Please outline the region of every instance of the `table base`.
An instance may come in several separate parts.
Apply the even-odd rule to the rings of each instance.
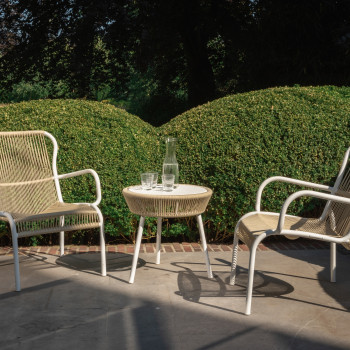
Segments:
[[[136,270],[139,254],[144,226],[145,218],[146,217],[142,216],[140,218],[137,235],[134,254],[133,258],[131,271],[129,281],[129,283],[134,283],[134,281]],[[208,277],[213,279],[213,275],[210,263],[207,246],[203,223],[201,215],[197,215],[196,217],[199,231],[202,245],[205,256],[205,260],[207,269]],[[157,217],[157,226],[156,249],[156,264],[160,264],[160,259],[161,237],[162,221],[162,217]]]

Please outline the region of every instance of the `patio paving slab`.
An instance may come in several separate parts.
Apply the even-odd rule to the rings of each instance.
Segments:
[[[54,255],[37,253],[21,254],[20,261],[22,292],[14,292],[14,280],[12,255],[0,255],[0,307],[2,316],[0,320],[0,349],[130,349],[231,349],[235,347],[246,349],[350,349],[350,335],[348,327],[350,319],[350,255],[338,254],[337,283],[329,283],[329,249],[305,249],[301,250],[260,250],[257,255],[253,302],[251,316],[244,316],[246,282],[249,252],[239,251],[237,284],[231,287],[228,283],[232,251],[209,252],[215,279],[207,279],[203,252],[185,252],[161,253],[161,265],[155,265],[155,254],[141,253],[134,284],[128,284],[132,254],[118,252],[108,254],[107,277],[99,276],[100,258],[99,253],[71,254],[60,257]]]

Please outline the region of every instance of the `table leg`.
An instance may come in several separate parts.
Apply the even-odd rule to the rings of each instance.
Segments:
[[[203,223],[201,215],[198,215],[197,217],[197,221],[201,240],[203,249],[205,256],[206,263],[208,275],[209,278],[213,278],[213,276],[209,258],[205,235]]]
[[[145,217],[141,216],[140,219],[138,228],[137,237],[136,241],[134,254],[133,258],[131,271],[129,281],[129,283],[134,283],[134,281],[138,259],[141,242],[143,232]]]
[[[158,217],[157,224],[157,230],[156,247],[156,264],[160,264],[160,256],[161,240],[162,222],[162,218],[160,217]]]

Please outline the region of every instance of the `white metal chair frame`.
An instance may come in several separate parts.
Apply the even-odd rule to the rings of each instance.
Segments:
[[[280,176],[276,176],[269,178],[263,182],[258,189],[256,201],[256,211],[248,213],[240,218],[235,228],[234,242],[230,281],[231,286],[235,284],[239,236],[237,233],[240,223],[247,217],[260,213],[267,215],[278,215],[277,213],[267,212],[261,212],[261,198],[264,188],[270,183],[274,181],[280,181],[330,192],[330,194],[309,190],[304,190],[296,192],[289,196],[282,206],[279,216],[278,223],[276,229],[266,231],[258,235],[250,248],[249,271],[246,299],[246,306],[245,315],[251,315],[251,307],[256,251],[258,246],[262,240],[269,236],[276,235],[285,235],[294,238],[302,237],[330,242],[330,278],[331,282],[336,282],[336,244],[350,243],[350,229],[341,237],[330,236],[322,234],[304,231],[289,230],[283,228],[286,218],[294,216],[286,214],[291,203],[298,198],[307,196],[327,200],[325,207],[322,214],[319,219],[321,221],[325,220],[329,211],[330,206],[332,202],[336,202],[350,205],[350,198],[344,197],[336,194],[343,179],[349,159],[350,151],[350,147],[345,154],[339,174],[333,187],[294,179]]]
[[[101,272],[102,276],[106,276],[106,257],[105,248],[104,225],[103,215],[98,207],[101,200],[101,187],[98,174],[94,170],[89,169],[58,175],[57,170],[57,161],[58,147],[57,142],[53,135],[47,132],[37,132],[15,132],[1,133],[4,134],[20,134],[41,133],[52,141],[53,147],[52,169],[55,186],[59,202],[64,203],[62,196],[59,180],[78,176],[86,174],[91,174],[94,178],[96,186],[96,200],[92,203],[73,203],[80,205],[80,204],[89,206],[95,210],[99,218],[100,236],[101,260]],[[42,229],[38,234],[34,231],[28,232],[17,232],[16,224],[15,220],[10,212],[0,211],[0,218],[6,218],[11,230],[13,250],[15,275],[15,281],[16,291],[21,291],[19,265],[18,242],[18,238],[31,236],[48,233],[53,233],[53,230],[46,230],[49,231],[44,233]],[[60,232],[60,255],[64,256],[64,231],[57,231],[56,232]],[[1,183],[0,186],[11,186],[11,184]],[[28,181],[27,183],[34,182],[32,181]]]

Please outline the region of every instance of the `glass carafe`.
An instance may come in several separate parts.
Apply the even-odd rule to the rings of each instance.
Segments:
[[[163,164],[163,174],[174,174],[175,176],[175,184],[174,182],[175,187],[177,187],[179,183],[179,172],[178,163],[176,159],[176,145],[177,139],[173,137],[168,137],[165,139],[166,145],[166,153],[165,158]]]

